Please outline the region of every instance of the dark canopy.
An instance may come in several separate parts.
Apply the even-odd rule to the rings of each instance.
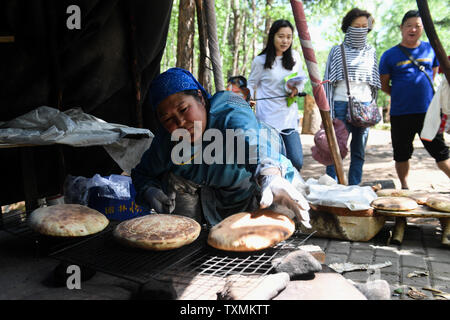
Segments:
[[[160,62],[165,46],[173,1],[121,0],[1,0],[0,5],[0,36],[14,36],[14,42],[0,42],[0,121],[7,121],[43,105],[65,110],[79,106],[86,112],[109,122],[137,127],[142,126],[152,130],[155,126],[154,119],[145,99],[150,81],[159,73]],[[39,196],[60,192],[61,179],[64,174],[91,176],[96,173],[105,174],[120,173],[119,168],[101,147],[74,148],[63,146],[31,147],[37,174]],[[2,181],[0,185],[0,204],[6,204],[24,199],[23,194],[21,159],[21,149],[0,149],[0,157],[2,165]],[[65,22],[73,15],[66,12],[69,5],[77,5],[81,11],[81,29],[69,30]],[[57,172],[61,174],[53,179]],[[62,159],[65,165],[61,167]]]

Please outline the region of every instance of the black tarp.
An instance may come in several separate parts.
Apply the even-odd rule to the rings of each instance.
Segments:
[[[146,128],[154,129],[155,121],[145,98],[150,81],[160,72],[159,68],[166,41],[173,1],[129,0],[0,0],[0,36],[14,36],[14,43],[0,43],[0,121],[7,121],[38,107],[45,105],[65,110],[80,106],[84,111],[108,122],[137,127],[141,124]],[[60,192],[62,176],[55,173],[90,176],[96,173],[105,174],[120,173],[120,169],[101,147],[78,148],[54,146],[31,148],[34,159],[39,195],[48,195]],[[0,205],[24,200],[20,153],[19,149],[0,149],[1,168]],[[81,29],[69,30],[66,24],[73,12],[67,13],[67,8],[72,5],[79,6],[81,14]],[[138,113],[136,93],[137,78],[140,85],[142,116]],[[64,159],[64,166],[61,170],[61,159]],[[63,157],[58,156],[62,150]]]

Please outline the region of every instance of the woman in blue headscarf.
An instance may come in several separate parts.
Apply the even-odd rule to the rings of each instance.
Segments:
[[[278,134],[273,129],[257,120],[247,102],[237,95],[228,91],[220,92],[211,97],[192,75],[188,71],[178,68],[172,68],[156,77],[150,86],[150,98],[161,126],[154,138],[150,147],[144,154],[139,164],[131,172],[132,180],[137,192],[136,203],[160,213],[171,213],[188,216],[200,222],[204,219],[211,225],[215,225],[226,217],[237,212],[248,211],[271,206],[272,210],[284,213],[292,218],[296,217],[309,227],[308,204],[301,194],[290,182],[303,182],[290,162],[283,154],[283,145]]]

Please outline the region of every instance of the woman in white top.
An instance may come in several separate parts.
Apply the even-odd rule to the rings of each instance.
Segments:
[[[301,61],[299,53],[291,49],[294,28],[290,22],[286,20],[276,20],[271,27],[269,33],[266,48],[252,61],[251,72],[248,81],[248,89],[253,100],[259,99],[256,104],[256,117],[279,131],[285,144],[287,157],[299,172],[303,164],[303,157],[302,146],[299,134],[297,130],[299,117],[298,112],[298,107],[295,101],[288,101],[287,95],[292,99],[303,90],[305,80],[297,81],[296,85],[286,84],[286,79],[290,77],[300,77],[300,79],[307,79],[301,67]]]
[[[373,19],[370,13],[364,10],[354,8],[348,12],[342,21],[341,29],[345,33],[344,44],[347,68],[351,94],[358,100],[368,105],[377,98],[377,92],[381,87],[376,54],[375,50],[371,45],[367,43],[367,34],[371,31],[373,23]],[[351,157],[348,178],[349,185],[357,185],[361,183],[365,156],[365,149],[368,137],[369,128],[355,127],[346,121],[348,101],[347,90],[344,75],[340,45],[335,45],[331,50],[329,54],[325,72],[324,79],[330,81],[325,83],[324,87],[332,112],[333,118],[337,118],[343,121],[346,125],[348,131],[352,136],[350,146],[350,151]],[[326,173],[330,176],[336,179],[335,167],[332,165],[326,167]]]

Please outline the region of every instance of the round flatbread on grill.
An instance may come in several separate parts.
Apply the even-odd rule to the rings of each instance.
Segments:
[[[428,206],[439,211],[450,212],[450,196],[444,195],[438,195],[436,196],[432,196],[427,199],[426,204]]]
[[[251,213],[247,212],[238,213],[228,217],[213,227],[210,231],[207,242],[211,246],[217,249],[228,251],[244,252],[261,250],[275,245],[280,242],[289,238],[295,232],[295,223],[285,215],[266,210]]]
[[[392,211],[407,211],[416,209],[419,206],[415,200],[405,197],[379,197],[371,202],[371,206],[376,209]]]
[[[200,224],[194,220],[190,218],[182,216],[170,214],[152,214],[125,221],[119,224],[115,229],[113,233],[114,237],[120,242],[128,246],[158,251],[174,249],[191,243],[197,239],[201,230]]]
[[[412,192],[413,191],[402,189],[381,189],[377,191],[376,192],[377,196],[382,197],[405,197],[409,196]]]
[[[414,200],[420,205],[424,205],[429,197],[440,195],[439,193],[434,193],[423,191],[418,191],[416,192],[411,193],[413,194],[408,195],[408,197]]]
[[[50,236],[67,237],[76,237],[89,235],[97,233],[103,230],[109,224],[109,220],[101,213],[91,208],[76,204],[61,204],[35,209],[30,215],[28,219],[28,224],[30,228],[39,233]]]

